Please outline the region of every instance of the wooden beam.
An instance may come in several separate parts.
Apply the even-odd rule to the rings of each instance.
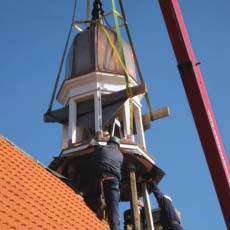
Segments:
[[[137,193],[136,182],[135,167],[130,167],[129,170],[130,178],[131,196],[131,203],[133,215],[134,229],[137,230],[141,230],[140,218],[140,214],[138,206],[138,197]]]
[[[144,129],[145,130],[149,129],[150,127],[151,129],[151,121],[154,121],[162,118],[167,117],[171,114],[170,113],[169,107],[166,106],[166,107],[161,108],[154,111],[151,111],[151,113],[148,112],[148,113],[142,115],[142,121]]]

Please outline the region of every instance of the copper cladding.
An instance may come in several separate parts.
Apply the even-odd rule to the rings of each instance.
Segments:
[[[110,73],[124,75],[124,71],[122,67],[103,30],[98,26],[94,26],[86,30],[77,34],[73,42],[72,48],[71,48],[67,64],[67,78],[72,78],[76,77],[93,72],[99,71],[100,72]],[[128,72],[131,77],[136,78],[134,61],[133,54],[131,48],[129,44],[123,40],[122,43],[124,52],[125,60]],[[115,47],[119,51],[117,39],[116,32],[111,29],[106,28]]]

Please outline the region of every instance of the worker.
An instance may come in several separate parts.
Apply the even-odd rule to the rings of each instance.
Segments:
[[[181,225],[179,217],[172,203],[172,199],[168,196],[161,193],[161,192],[157,186],[157,185],[154,181],[149,184],[148,183],[148,187],[149,191],[153,192],[155,196],[159,206],[160,210],[160,223],[163,228],[163,230],[183,230],[182,226]]]
[[[101,192],[103,192],[105,200],[106,206],[106,213],[108,217],[108,221],[110,226],[110,230],[120,230],[119,210],[120,192],[120,188],[119,190],[120,185],[121,175],[121,168],[123,161],[123,156],[119,149],[120,139],[116,136],[112,136],[109,140],[105,146],[96,146],[95,152],[93,154],[93,159],[96,177],[99,182],[102,186]]]

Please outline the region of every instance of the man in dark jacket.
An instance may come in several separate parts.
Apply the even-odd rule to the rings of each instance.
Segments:
[[[160,221],[161,225],[163,228],[163,230],[183,230],[183,228],[181,227],[179,218],[173,206],[171,198],[167,196],[162,194],[157,186],[155,182],[154,182],[149,186],[149,190],[153,192],[156,198],[160,209],[161,209],[160,214]]]
[[[123,161],[123,156],[119,149],[120,141],[119,137],[114,136],[113,135],[105,146],[97,146],[95,151],[93,154],[93,159],[97,180],[103,184],[103,190],[105,199],[106,207],[106,214],[107,212],[110,228],[110,230],[120,230],[119,211],[120,192],[119,187],[120,182],[121,178],[121,168]]]

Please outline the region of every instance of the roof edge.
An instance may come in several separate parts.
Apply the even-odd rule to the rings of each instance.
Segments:
[[[6,141],[11,145],[17,149],[22,153],[28,157],[43,168],[43,169],[47,170],[50,174],[54,175],[55,177],[60,179],[62,182],[62,179],[64,179],[68,180],[69,179],[65,177],[57,172],[55,172],[52,170],[47,166],[46,166],[38,160],[19,147],[13,142],[6,137],[1,134],[0,135],[0,139],[2,139]]]

